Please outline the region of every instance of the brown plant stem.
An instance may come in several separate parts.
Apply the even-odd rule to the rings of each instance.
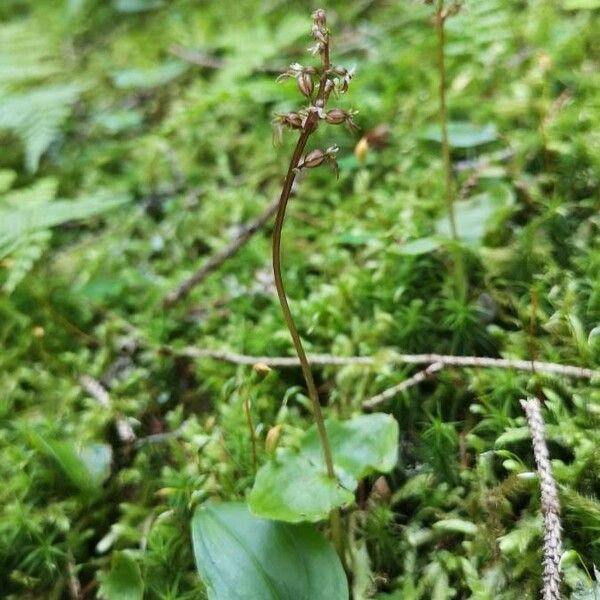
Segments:
[[[293,344],[296,351],[307,387],[314,417],[316,421],[328,475],[331,477],[335,477],[331,450],[324,424],[318,393],[311,369],[288,303],[282,276],[281,261],[281,239],[286,210],[295,175],[295,171],[310,135],[310,130],[305,126],[296,145],[284,183],[276,214],[273,232],[272,245],[272,254],[274,281],[285,322],[292,338]]]
[[[315,113],[311,113],[308,118],[298,140],[290,162],[280,197],[275,219],[272,242],[272,254],[274,281],[284,320],[291,336],[300,364],[307,387],[313,414],[317,427],[327,473],[330,478],[336,479],[332,453],[326,429],[316,386],[310,365],[288,304],[281,269],[281,238],[286,210],[295,176],[297,167],[316,120]],[[330,516],[330,522],[332,537],[339,555],[343,557],[343,543],[340,514],[338,510],[333,510]]]
[[[286,211],[298,167],[308,140],[318,126],[318,112],[310,112],[305,120],[290,161],[277,208],[272,238],[272,257],[274,281],[284,320],[291,336],[306,384],[313,414],[317,428],[327,474],[331,479],[336,480],[332,452],[324,421],[318,393],[310,365],[288,303],[282,275],[281,260],[281,239]],[[340,513],[337,508],[330,512],[330,523],[332,540],[344,565],[344,546]],[[318,90],[315,102],[325,103],[326,95],[326,86],[330,69],[329,46],[327,41],[321,54],[322,67]]]
[[[445,191],[448,217],[452,241],[452,247],[454,258],[454,266],[455,286],[457,297],[463,301],[467,296],[464,264],[456,220],[455,207],[455,190],[448,134],[447,119],[446,85],[447,77],[445,55],[445,21],[447,17],[444,7],[444,0],[437,0],[436,7],[435,25],[437,34],[437,48],[439,108],[439,117],[441,133],[441,142],[445,181]]]

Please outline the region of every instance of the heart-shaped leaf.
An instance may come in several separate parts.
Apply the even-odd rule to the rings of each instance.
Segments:
[[[209,503],[197,509],[191,523],[194,554],[198,570],[207,588],[209,600],[330,600],[347,600],[349,592],[346,578],[338,557],[332,547],[323,537],[314,526],[306,524],[294,525],[259,518],[250,514],[246,506],[240,503]]]
[[[395,419],[390,415],[382,413],[374,413],[366,415],[360,415],[346,421],[327,421],[326,427],[334,458],[335,467],[352,476],[356,481],[374,472],[391,472],[397,460],[398,436],[398,425]],[[302,440],[301,447],[302,455],[309,459],[312,463],[324,465],[323,458],[317,428],[313,425]]]
[[[253,489],[249,497],[249,506],[254,513],[263,517],[294,523],[307,521],[314,522],[325,519],[333,508],[353,503],[355,480],[349,480],[350,489],[345,489],[339,482],[328,477],[320,457],[315,461],[311,461],[306,455],[288,452],[267,463],[258,471]]]
[[[263,517],[291,522],[318,521],[326,518],[332,509],[352,502],[358,480],[373,472],[390,472],[397,461],[398,435],[398,423],[389,415],[376,413],[368,415],[361,415],[344,422],[328,421],[326,426],[332,450],[337,480],[330,479],[327,475],[316,426],[310,428],[302,440],[298,452],[286,451],[260,469],[249,497],[249,506],[253,513]]]

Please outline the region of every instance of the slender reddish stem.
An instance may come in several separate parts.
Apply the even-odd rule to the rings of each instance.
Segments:
[[[317,389],[309,362],[291,312],[288,302],[282,275],[281,260],[281,239],[286,211],[299,163],[311,134],[315,131],[318,124],[318,112],[310,112],[307,116],[290,161],[280,197],[275,218],[272,241],[272,255],[274,279],[276,288],[284,319],[291,336],[295,350],[298,356],[310,399],[313,416],[317,427],[327,474],[330,478],[335,480],[335,474],[332,451],[325,425]],[[322,54],[322,70],[317,94],[313,108],[318,101],[325,103],[326,85],[330,68],[329,45],[325,44]],[[343,561],[343,540],[340,514],[338,510],[333,510],[330,515],[332,537],[338,553]]]

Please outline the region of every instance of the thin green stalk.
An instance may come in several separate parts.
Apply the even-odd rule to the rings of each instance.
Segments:
[[[443,162],[445,178],[445,192],[448,217],[452,239],[454,262],[455,287],[458,298],[465,300],[467,291],[463,258],[456,221],[455,206],[455,190],[451,159],[447,122],[446,81],[445,42],[445,24],[446,16],[444,8],[444,0],[437,0],[436,9],[437,55],[439,86],[439,117],[441,132],[441,141]]]

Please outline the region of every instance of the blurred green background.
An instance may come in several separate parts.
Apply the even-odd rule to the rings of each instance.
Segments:
[[[307,58],[313,1],[3,0],[0,6],[0,479],[0,596],[4,598],[120,598],[114,583],[120,568],[149,599],[205,598],[192,558],[188,521],[193,508],[210,498],[243,499],[254,479],[243,402],[250,397],[263,462],[265,433],[275,424],[283,425],[282,445],[291,445],[311,421],[300,373],[292,368],[262,376],[251,369],[192,357],[181,349],[191,345],[258,355],[291,355],[293,349],[272,289],[269,225],[174,307],[164,308],[163,298],[228,242],[278,194],[294,136],[272,146],[272,114],[297,109],[303,101],[292,82],[275,84],[276,71]],[[361,402],[414,372],[385,362],[385,351],[454,353],[539,359],[595,367],[600,357],[600,48],[598,0],[470,0],[447,22],[448,101],[453,162],[460,196],[457,209],[469,280],[468,299],[454,297],[451,254],[441,240],[447,230],[437,111],[436,41],[432,7],[413,0],[348,0],[327,3],[335,63],[356,67],[356,78],[338,106],[358,110],[356,135],[337,127],[319,128],[314,144],[339,147],[340,181],[326,168],[304,177],[286,224],[284,266],[292,307],[309,352],[383,356],[376,367],[319,368],[316,375],[329,411],[345,417],[361,410]],[[354,599],[536,598],[540,579],[541,524],[537,483],[526,475],[534,468],[519,399],[532,392],[545,399],[548,435],[563,506],[565,537],[565,597],[592,598],[594,565],[600,565],[599,394],[593,383],[510,371],[447,371],[384,406],[399,419],[402,438],[398,468],[388,479],[391,499],[361,507],[354,528]],[[360,137],[376,128],[387,135],[359,161],[353,151]],[[131,428],[136,440],[124,438],[119,426]],[[373,482],[365,481],[361,493],[367,498]]]

